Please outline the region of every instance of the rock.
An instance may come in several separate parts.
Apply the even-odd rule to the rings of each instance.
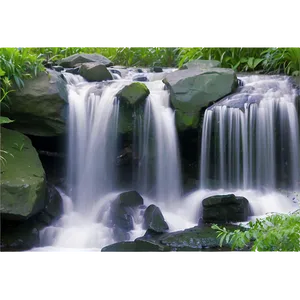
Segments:
[[[65,69],[61,66],[53,66],[52,69],[58,72],[60,72],[64,70]]]
[[[151,68],[150,67],[150,72],[153,72],[158,73],[163,72],[163,69],[161,67],[155,66]]]
[[[217,237],[217,232],[209,226],[200,227],[196,226],[196,227],[191,228],[181,231],[170,233],[166,235],[159,239],[160,243],[171,248],[172,251],[202,251],[205,249],[213,250],[220,249],[219,244],[219,240]],[[231,225],[226,227],[229,229],[237,229],[240,227]],[[224,243],[225,249],[230,250],[230,244]]]
[[[61,60],[59,64],[64,67],[66,68],[70,68],[74,67],[79,64],[90,62],[93,62],[101,64],[107,67],[110,66],[114,65],[113,64],[109,59],[99,54],[88,54],[83,53],[79,54],[75,54],[65,58]]]
[[[237,86],[237,78],[235,72],[230,69],[215,68],[203,70],[194,68],[190,69],[177,71],[167,74],[163,81],[169,89],[170,93],[171,102],[174,108],[186,113],[198,113],[202,108],[207,107],[214,102],[233,92]]]
[[[217,195],[206,198],[202,201],[203,211],[203,222],[208,223],[214,223],[221,224],[231,222],[240,222],[247,221],[250,213],[249,204],[248,200],[243,197],[236,196],[233,194],[226,195]]]
[[[78,67],[74,67],[76,68],[71,68],[65,69],[65,72],[70,73],[75,75],[79,75],[80,74],[80,70],[79,72],[80,68]]]
[[[198,127],[199,126],[200,118],[200,113],[198,112],[183,112],[180,110],[175,110],[175,118],[176,128],[180,131],[184,131],[187,129],[194,129]]]
[[[165,220],[161,211],[158,207],[152,204],[145,210],[144,216],[143,229],[150,230],[151,230],[158,233],[163,233],[169,230],[169,227]]]
[[[101,249],[101,252],[155,252],[170,251],[170,247],[159,244],[154,241],[148,240],[136,239],[135,241],[125,242],[120,242],[109,245]]]
[[[121,71],[113,68],[110,68],[108,69],[111,73],[119,75],[121,78],[122,76],[122,75]]]
[[[39,231],[35,228],[22,223],[17,226],[4,231],[1,230],[1,236],[0,251],[26,251],[31,249],[34,247],[38,247],[40,243],[39,235]]]
[[[89,63],[83,63],[80,68],[79,72],[81,76],[85,78],[86,80],[91,82],[96,81],[112,80],[113,79],[112,75],[104,65],[100,63],[96,62],[91,62]]]
[[[143,199],[139,193],[135,191],[127,191],[129,192],[124,192],[120,194],[116,200],[118,203],[119,204],[124,206],[129,207],[135,208],[140,206],[144,204]]]
[[[8,151],[11,155],[5,155],[6,163],[1,166],[1,218],[11,220],[24,220],[36,214],[44,208],[46,195],[46,188],[45,173],[37,152],[33,147],[29,138],[19,132],[1,128],[1,149]]]
[[[121,78],[125,78],[128,74],[128,70],[124,68],[118,68],[114,66],[115,67],[111,67],[107,68],[111,73],[119,75]]]
[[[116,226],[114,226],[113,229],[114,240],[118,242],[121,241],[131,240],[130,239],[130,235],[128,231],[127,233],[127,231]]]
[[[147,97],[150,93],[148,89],[144,84],[138,82],[134,82],[126,86],[117,93],[117,97],[119,97],[120,101],[126,102],[126,103],[131,105],[140,104],[140,103],[145,101]]]
[[[140,194],[135,191],[125,192],[120,194],[111,204],[110,211],[110,216],[113,226],[120,229],[125,232],[127,232],[133,229],[133,219],[135,211],[140,205],[143,205],[143,199]],[[120,241],[120,232],[115,230],[115,239]]]
[[[63,201],[60,194],[57,190],[52,184],[48,183],[47,184],[47,194],[46,203],[43,210],[37,215],[37,221],[47,225],[47,226],[51,224],[53,222],[59,219],[63,213]]]
[[[136,74],[138,75],[134,75],[132,78],[132,81],[147,82],[149,81],[149,79],[146,74]]]
[[[180,69],[179,67],[179,70],[191,69],[194,68],[201,69],[206,69],[220,67],[221,65],[222,64],[218,61],[214,60],[199,60],[201,59],[197,60],[190,61],[182,65]]]
[[[23,133],[36,136],[57,136],[63,134],[65,131],[66,112],[68,96],[67,92],[66,83],[62,78],[60,73],[52,70],[47,70],[47,73],[41,73],[35,78],[25,80],[25,86],[21,90],[17,90],[13,93],[10,93],[10,102],[9,107],[2,105],[1,108],[1,114],[15,121],[9,124],[9,128],[14,129]]]

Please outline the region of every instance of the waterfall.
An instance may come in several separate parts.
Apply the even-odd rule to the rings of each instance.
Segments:
[[[240,91],[223,99],[207,109],[204,116],[202,134],[200,168],[200,180],[201,188],[250,189],[266,189],[273,190],[279,188],[299,190],[300,174],[300,165],[299,154],[300,150],[299,139],[299,122],[295,103],[296,92],[292,87],[288,78],[280,76],[250,76],[241,78],[244,84]]]
[[[180,163],[178,148],[178,141],[175,123],[175,115],[170,106],[170,101],[169,92],[164,89],[164,84],[161,80],[147,83],[150,93],[145,104],[144,115],[144,122],[141,124],[143,129],[140,133],[142,143],[139,144],[141,156],[139,168],[138,183],[143,194],[149,193],[149,187],[153,186],[152,197],[159,203],[167,206],[171,206],[179,202],[181,195],[181,186]]]

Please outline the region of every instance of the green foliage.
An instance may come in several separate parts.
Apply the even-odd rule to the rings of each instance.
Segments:
[[[0,149],[0,160],[3,165],[5,165],[7,161],[6,159],[2,154],[2,153],[8,155],[12,156],[13,158],[14,156],[12,154],[7,151],[6,151],[2,149]]]
[[[33,48],[0,48],[0,76],[1,94],[0,96],[1,100],[8,98],[8,93],[12,92],[11,88],[13,84],[20,89],[24,86],[24,79],[30,78],[33,76],[37,76],[38,73],[44,70],[43,59],[41,58],[31,50]]]
[[[154,65],[163,66],[171,66],[175,67],[177,64],[177,58],[178,48],[160,48],[156,47],[148,48],[136,47],[138,48],[105,48],[77,47],[73,47],[65,48],[57,47],[55,48],[31,48],[33,53],[39,55],[39,57],[44,59],[44,62],[55,62],[61,59],[74,54],[81,53],[97,53],[102,55],[108,58],[113,61],[116,65],[120,64],[126,66],[156,66]]]
[[[222,67],[231,68],[237,71],[243,72],[259,70],[265,73],[283,73],[290,75],[299,76],[300,68],[300,48],[181,48],[179,55],[180,56],[179,63],[179,67],[190,60],[201,59],[212,59],[220,61]]]
[[[220,246],[222,247],[224,240],[232,245],[232,249],[241,249],[247,246],[251,245],[251,251],[300,251],[300,209],[290,214],[272,214],[263,219],[257,219],[248,223],[248,230],[244,231],[239,230],[229,231],[225,228],[222,228],[215,224],[211,227],[218,232],[218,238],[220,238]]]

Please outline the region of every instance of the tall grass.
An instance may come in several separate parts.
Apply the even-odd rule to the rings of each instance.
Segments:
[[[264,73],[283,73],[289,75],[299,76],[300,68],[300,48],[182,48],[179,55],[180,59],[178,63],[179,67],[190,60],[199,59],[212,59],[220,61],[222,67],[231,68],[237,71],[244,72],[260,70]]]

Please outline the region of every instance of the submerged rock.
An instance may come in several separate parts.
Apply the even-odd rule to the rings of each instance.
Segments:
[[[158,207],[152,204],[145,210],[144,217],[143,228],[147,230],[151,230],[158,233],[163,233],[169,230],[169,227],[165,220],[163,215]]]
[[[66,68],[70,68],[75,67],[79,64],[90,62],[94,62],[99,63],[107,67],[110,66],[114,65],[113,64],[109,59],[99,54],[88,54],[83,53],[79,54],[75,54],[65,58],[61,60],[59,64],[64,67]]]
[[[45,173],[37,152],[33,147],[29,138],[26,136],[16,131],[1,128],[1,149],[2,149],[10,154],[2,154],[6,160],[6,163],[1,166],[1,219],[18,220],[24,220],[44,209],[46,194],[46,188]]]
[[[137,208],[143,205],[143,199],[140,194],[135,191],[125,192],[120,194],[117,199],[112,202],[110,208],[110,217],[112,225],[114,229],[114,237],[117,242],[123,239],[128,239],[128,232],[133,229],[133,219]]]
[[[86,80],[91,82],[96,81],[100,81],[111,80],[113,79],[112,75],[104,65],[100,63],[96,62],[92,62],[88,63],[83,63],[80,68],[79,72],[81,76],[85,78]]]
[[[247,221],[250,213],[249,204],[248,200],[244,197],[236,196],[233,194],[226,195],[217,195],[206,198],[202,201],[203,211],[203,222],[208,223],[217,223],[219,224],[233,222],[240,222]]]
[[[134,75],[132,78],[133,81],[146,82],[150,81],[149,80],[149,77],[148,79],[147,74],[136,74],[138,75]]]

